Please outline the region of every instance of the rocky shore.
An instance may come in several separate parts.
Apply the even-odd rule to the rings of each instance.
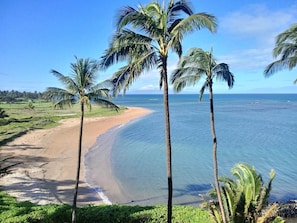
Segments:
[[[278,216],[285,218],[296,218],[297,216],[297,200],[290,200],[290,201],[283,203],[279,203],[279,209],[277,213]],[[297,223],[297,220],[296,221]]]

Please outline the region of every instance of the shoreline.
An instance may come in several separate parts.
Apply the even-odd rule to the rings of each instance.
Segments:
[[[119,197],[124,197],[121,190],[117,181],[112,172],[111,163],[111,154],[113,142],[115,140],[109,140],[115,138],[119,131],[122,125],[118,125],[108,129],[105,133],[98,136],[96,141],[90,149],[85,153],[84,158],[85,175],[86,183],[98,193],[104,203],[107,204],[117,203]]]
[[[54,128],[38,130],[33,130],[0,148],[1,157],[13,156],[12,162],[21,162],[23,163],[13,168],[13,173],[0,178],[0,184],[3,191],[15,197],[20,201],[28,201],[42,205],[51,203],[55,203],[59,204],[64,203],[71,204],[73,199],[73,194],[77,164],[77,153],[80,118],[68,118],[60,121],[60,125]],[[151,111],[147,109],[136,107],[128,107],[128,109],[119,115],[105,117],[85,118],[84,125],[82,155],[80,181],[77,204],[80,206],[88,204],[104,204],[104,199],[98,195],[96,188],[89,187],[85,175],[85,156],[96,143],[96,140],[110,129],[116,126],[120,126],[133,120],[150,113]],[[102,181],[110,181],[111,177],[107,174],[102,177]],[[110,188],[108,188],[112,194],[113,189],[117,190],[113,183],[109,183]]]

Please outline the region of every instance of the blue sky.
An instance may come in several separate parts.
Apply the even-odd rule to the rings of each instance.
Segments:
[[[44,91],[46,87],[55,86],[61,87],[60,82],[49,72],[52,68],[66,75],[70,73],[70,63],[75,62],[74,54],[80,58],[99,59],[107,47],[114,30],[114,19],[117,12],[120,8],[127,5],[135,7],[139,4],[147,4],[150,0],[126,0],[116,1],[80,0],[47,1],[29,0],[0,0],[0,7],[0,90]],[[200,47],[206,50],[213,48],[214,54],[218,61],[228,63],[235,77],[235,85],[230,91],[225,83],[215,82],[214,93],[297,93],[297,86],[292,83],[297,77],[296,69],[279,72],[268,78],[264,78],[263,71],[266,65],[273,61],[272,54],[275,36],[297,22],[297,0],[288,0],[284,1],[276,0],[231,0],[227,1],[213,0],[191,0],[195,12],[207,12],[217,17],[219,24],[217,34],[212,34],[206,30],[199,30],[185,37],[183,43],[185,54],[190,47]],[[141,78],[137,80],[127,93],[163,93],[159,89],[159,72],[153,71],[143,74]],[[98,73],[98,81],[102,81],[108,78],[119,68],[115,65],[106,71]],[[170,55],[168,64],[169,72],[174,69],[178,60],[177,56]],[[198,93],[200,86],[187,88],[182,92],[189,93]]]

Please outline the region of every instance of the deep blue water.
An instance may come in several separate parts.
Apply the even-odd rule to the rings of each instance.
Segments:
[[[276,173],[272,186],[271,200],[283,201],[297,198],[297,95],[281,94],[244,94],[214,95],[215,124],[218,143],[218,153],[219,175],[231,176],[230,170],[236,163],[243,162],[250,164],[261,174],[266,183],[270,170],[274,169]],[[163,109],[163,95],[127,95],[118,97],[115,102],[122,105],[148,108],[155,112],[127,124],[117,135],[113,144],[111,160],[112,164],[112,170],[128,200],[132,200],[138,204],[167,204],[167,185]],[[198,95],[175,94],[170,96],[170,114],[172,139],[173,169],[174,203],[195,205],[201,201],[198,194],[204,194],[210,189],[214,182],[212,152],[212,140],[210,127],[209,106],[208,95],[204,95],[203,101],[199,102]]]

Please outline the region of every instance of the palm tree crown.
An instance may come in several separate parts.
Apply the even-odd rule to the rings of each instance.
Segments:
[[[276,37],[275,46],[273,50],[273,54],[274,58],[280,57],[279,58],[279,59],[272,63],[268,65],[264,71],[265,78],[266,77],[268,77],[277,72],[284,69],[288,69],[291,70],[296,66],[297,62],[297,24],[293,24],[291,27],[280,34]],[[297,82],[297,78],[294,82],[296,84]]]
[[[174,91],[180,92],[184,87],[189,86],[193,86],[206,75],[206,79],[200,91],[200,101],[206,88],[208,89],[212,86],[214,78],[225,81],[228,85],[229,88],[232,88],[234,84],[234,75],[230,72],[228,64],[224,63],[217,63],[214,57],[213,58],[212,50],[209,52],[204,51],[200,48],[193,48],[189,50],[187,55],[181,58],[179,62],[178,67],[173,73],[171,81],[174,85]]]
[[[162,87],[164,75],[167,74],[167,60],[169,49],[181,56],[182,54],[182,46],[181,42],[185,34],[192,32],[196,29],[207,28],[212,32],[215,32],[217,24],[214,16],[204,13],[193,13],[191,6],[187,1],[176,1],[170,0],[167,7],[157,2],[152,2],[145,6],[140,5],[137,9],[128,6],[119,11],[117,19],[117,31],[112,40],[109,48],[102,57],[101,64],[105,69],[114,63],[123,60],[128,61],[127,65],[122,67],[112,78],[115,91],[119,93],[123,88],[124,92],[143,71],[152,69],[157,66],[160,72],[160,87]]]
[[[75,103],[82,102],[90,108],[91,108],[91,102],[107,105],[117,109],[116,105],[109,101],[110,97],[109,93],[109,89],[102,87],[102,83],[96,84],[96,73],[99,68],[99,64],[95,60],[83,59],[78,59],[76,56],[76,63],[71,63],[71,72],[72,72],[70,76],[66,76],[62,74],[55,70],[51,70],[51,73],[57,77],[61,83],[65,85],[65,88],[48,87],[46,93],[47,97],[55,102],[55,107],[62,108],[67,105],[70,106]]]

